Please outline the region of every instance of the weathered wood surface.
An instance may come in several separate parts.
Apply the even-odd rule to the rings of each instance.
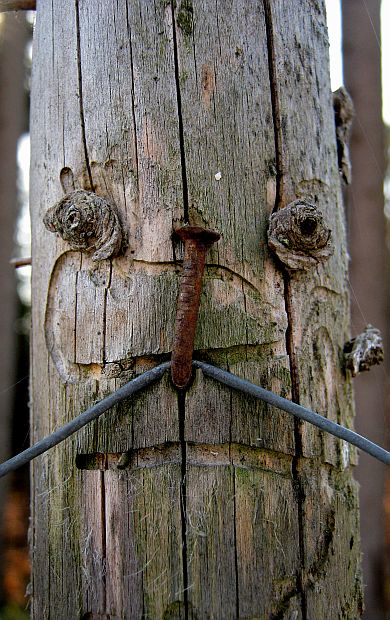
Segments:
[[[286,396],[292,396],[335,420],[352,423],[350,388],[342,376],[340,353],[348,334],[348,305],[345,278],[347,260],[328,69],[327,37],[323,2],[234,2],[224,6],[200,0],[107,3],[99,0],[68,2],[40,0],[35,31],[32,116],[33,324],[33,436],[38,439],[135,375],[170,356],[182,248],[172,242],[172,230],[187,222],[218,230],[223,237],[208,254],[196,345],[197,355]],[[343,444],[298,424],[283,413],[219,386],[198,372],[186,397],[176,395],[168,376],[131,402],[123,404],[33,465],[33,617],[102,618],[358,618],[360,611],[359,550],[355,484],[351,480],[351,454]],[[90,189],[116,203],[129,241],[124,255],[96,264],[87,255],[75,252],[43,227],[43,215],[63,194],[63,189]],[[287,276],[268,251],[266,231],[270,213],[298,197],[317,203],[334,233],[336,252],[329,262],[307,274]]]

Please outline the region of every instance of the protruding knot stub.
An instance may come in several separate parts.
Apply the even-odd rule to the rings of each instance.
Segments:
[[[307,270],[327,260],[333,253],[334,248],[331,239],[331,231],[325,224],[323,216],[316,206],[299,199],[271,215],[268,232],[268,244],[282,262],[291,270]]]
[[[346,89],[342,86],[333,93],[333,104],[335,120],[336,136],[337,146],[338,164],[341,177],[346,184],[350,184],[351,180],[351,166],[349,150],[349,140],[350,132],[354,115],[354,107],[352,99]]]
[[[184,256],[177,308],[174,339],[172,350],[171,369],[173,384],[180,389],[185,389],[190,381],[192,370],[192,359],[197,321],[199,309],[206,252],[220,237],[219,233],[199,227],[186,226],[173,233],[184,242]]]
[[[346,343],[344,348],[345,369],[349,371],[354,378],[358,373],[370,370],[372,366],[382,364],[384,357],[382,337],[380,330],[369,324],[362,333],[357,336]]]
[[[43,220],[46,227],[49,231],[58,233],[62,239],[68,242],[72,250],[88,252],[93,252],[92,261],[100,261],[117,255],[121,250],[123,238],[122,228],[116,207],[95,193],[79,189],[68,194],[47,211]]]

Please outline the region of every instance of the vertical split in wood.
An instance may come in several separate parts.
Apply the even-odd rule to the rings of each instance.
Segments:
[[[321,149],[321,141],[326,145],[323,170],[315,172],[312,163],[308,158],[311,148],[304,149],[304,134],[294,143],[297,139],[293,128],[290,134],[291,118],[288,113],[293,109],[297,110],[303,103],[301,119],[302,127],[306,122],[306,101],[310,104],[310,78],[303,74],[301,66],[295,64],[295,71],[291,66],[287,69],[288,59],[277,65],[275,58],[283,58],[282,43],[274,33],[275,23],[278,33],[284,18],[283,47],[285,50],[289,27],[295,18],[282,9],[279,2],[271,4],[265,0],[270,66],[270,78],[273,108],[275,136],[275,148],[277,155],[278,177],[283,179],[278,192],[274,211],[285,207],[287,203],[299,197],[308,199],[316,204],[320,196],[324,204],[328,204],[329,196],[324,195],[325,185],[321,187],[316,178],[325,178],[336,188],[334,166],[334,148],[330,152],[328,145],[331,140],[331,119],[327,110],[327,132],[321,133],[320,128],[323,118],[319,119],[316,135],[317,146]],[[310,356],[303,337],[315,340],[316,334],[306,323],[306,312],[299,308],[302,297],[308,295],[310,277],[305,287],[302,276],[297,275],[292,279],[289,266],[284,272],[284,291],[288,324],[286,343],[290,361],[293,401],[305,404],[308,398],[307,383],[310,379],[302,359],[304,349],[310,360]],[[309,570],[310,544],[307,510],[311,511],[307,483],[308,479],[304,457],[311,453],[305,424],[295,421],[295,456],[293,460],[293,474],[297,485],[299,518],[299,545],[301,557],[301,569],[299,589],[302,597],[302,618],[320,617],[318,602],[313,605],[313,599],[307,586],[306,574]],[[310,30],[295,36],[291,42],[303,65],[304,49],[307,43],[304,37],[311,36]],[[337,234],[341,236],[344,253],[341,261],[346,261],[344,224],[337,212],[332,215]],[[329,379],[341,390],[344,381],[339,362]],[[327,98],[321,95],[319,81],[323,76],[317,75],[314,98],[322,96],[323,111],[328,104]],[[347,319],[345,319],[341,332],[332,337],[341,345]],[[327,288],[329,280],[320,269],[319,279]],[[279,72],[281,66],[292,77],[286,81]],[[341,198],[332,191],[336,203],[341,213]],[[348,305],[341,304],[343,316],[348,317]],[[336,281],[337,268],[333,261],[334,277]],[[361,595],[356,602],[358,610],[361,605]],[[325,80],[325,89],[329,87],[328,76]],[[333,359],[336,365],[339,357],[336,353]],[[313,48],[318,52],[319,40]],[[307,136],[311,135],[314,143],[314,133],[307,132]],[[298,95],[305,92],[303,101]],[[321,69],[317,64],[316,72],[320,73]],[[308,92],[304,91],[307,79]],[[289,56],[294,64],[294,55]],[[340,256],[340,246],[336,251]],[[308,405],[314,402],[309,398]],[[328,251],[326,258],[333,252]],[[325,453],[326,460],[330,457]]]
[[[273,4],[268,0],[264,0],[266,29],[267,35],[269,75],[271,93],[274,129],[277,178],[277,189],[273,213],[277,213],[286,206],[290,199],[296,197],[290,195],[288,199],[286,194],[291,192],[291,179],[287,179],[288,175],[283,130],[283,122],[279,89],[280,77],[276,62],[277,53],[274,36]],[[307,620],[307,603],[304,585],[304,576],[306,565],[305,557],[306,555],[304,535],[304,496],[303,484],[300,473],[299,460],[302,456],[301,421],[294,419],[294,432],[295,454],[292,463],[292,474],[295,481],[298,507],[298,537],[300,569],[297,578],[297,588],[301,601],[302,620]],[[283,270],[285,307],[288,321],[286,332],[286,346],[290,367],[292,400],[300,404],[299,377],[295,355],[291,306],[292,302],[290,283],[290,275],[287,270]]]
[[[182,549],[183,591],[184,615],[184,619],[189,618],[189,601],[188,590],[189,586],[188,565],[189,560],[187,531],[189,526],[188,520],[187,501],[187,491],[188,487],[187,480],[187,445],[185,437],[186,411],[186,392],[177,392],[179,435],[181,463],[180,480],[180,508],[181,530]]]
[[[274,132],[275,154],[276,180],[276,190],[275,203],[273,211],[276,211],[286,205],[285,189],[287,169],[286,171],[285,150],[282,127],[282,121],[280,105],[278,75],[276,63],[276,55],[273,26],[272,7],[272,0],[263,0],[264,8],[266,36],[267,42],[269,79],[272,108],[272,115]]]
[[[89,189],[93,192],[96,190],[93,182],[86,137],[85,121],[84,112],[83,88],[82,66],[80,40],[80,11],[79,0],[75,0],[75,15],[76,29],[77,51],[77,65],[78,87],[79,110],[80,116],[80,122],[85,164],[88,176],[90,187]]]
[[[175,78],[177,105],[179,137],[182,181],[183,193],[183,220],[185,224],[190,224],[188,187],[187,176],[184,137],[181,98],[180,82],[178,58],[177,40],[175,12],[176,8],[175,0],[170,0],[172,23],[173,47],[174,60]],[[178,23],[181,23],[180,16],[183,14],[179,8],[178,18]]]

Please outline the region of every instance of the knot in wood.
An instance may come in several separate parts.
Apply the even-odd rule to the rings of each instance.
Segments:
[[[384,358],[383,345],[382,338],[380,330],[369,324],[362,333],[357,336],[346,343],[344,347],[344,357],[346,370],[350,371],[354,378],[360,372],[368,371],[374,365],[378,365],[382,363]]]
[[[331,230],[326,227],[323,216],[316,206],[302,200],[296,200],[281,210],[271,215],[268,232],[268,244],[282,262],[291,270],[307,270],[327,260],[333,254],[333,246],[331,240]]]
[[[123,237],[122,228],[116,207],[103,198],[94,193],[83,190],[77,190],[68,194],[47,211],[43,220],[47,229],[60,235],[62,239],[68,242],[72,250],[88,252],[93,252],[92,261],[99,261],[116,256],[121,250]]]

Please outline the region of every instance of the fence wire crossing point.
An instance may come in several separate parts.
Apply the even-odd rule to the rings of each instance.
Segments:
[[[323,430],[359,448],[385,464],[390,465],[390,453],[381,447],[355,432],[340,425],[306,408],[224,370],[200,361],[194,361],[193,366],[202,370],[205,375],[231,388],[263,401],[314,425]],[[57,445],[90,422],[121,401],[134,395],[159,380],[170,366],[171,362],[166,362],[145,372],[129,382],[82,413],[70,422],[24,451],[0,465],[0,478],[26,464],[49,449]]]

